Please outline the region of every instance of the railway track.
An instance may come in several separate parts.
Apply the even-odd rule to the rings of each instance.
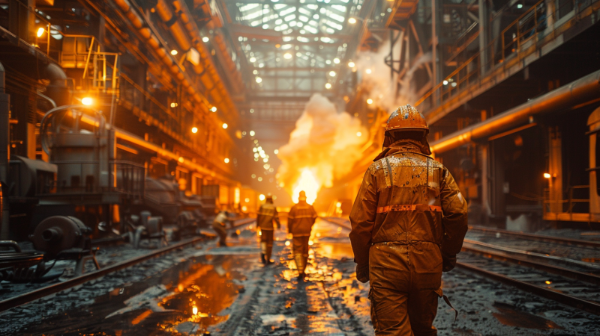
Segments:
[[[157,258],[175,251],[200,243],[205,238],[197,237],[169,246],[155,250],[147,254],[108,266],[96,271],[90,272],[74,278],[61,282],[53,284],[28,292],[0,301],[0,312],[34,301],[83,284],[92,280],[100,278],[114,272],[131,267],[151,259]],[[255,222],[254,218],[240,219],[233,225],[232,229],[236,229]]]
[[[463,246],[463,253],[459,254],[457,265],[460,268],[471,271],[540,296],[595,314],[600,316],[600,276],[595,274],[600,268],[595,264],[553,255],[546,253],[538,253],[481,242],[468,239]],[[550,241],[556,244],[561,243],[571,248],[575,245],[595,248],[595,242],[582,241],[555,237],[540,237],[529,234],[514,234],[510,232],[500,231],[501,234],[525,237],[529,240]],[[322,218],[327,221],[347,229],[351,229],[349,221],[339,218]],[[499,229],[491,232],[495,235]],[[555,265],[562,262],[563,266]]]

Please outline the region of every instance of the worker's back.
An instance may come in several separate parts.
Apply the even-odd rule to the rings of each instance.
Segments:
[[[277,218],[278,221],[278,214],[275,205],[271,203],[265,203],[260,206],[257,216],[257,225],[263,230],[273,230],[273,221]]]
[[[314,223],[317,217],[317,214],[313,206],[309,204],[305,201],[300,201],[299,203],[294,205],[290,210],[288,217],[289,232],[296,236],[310,236],[311,230]]]

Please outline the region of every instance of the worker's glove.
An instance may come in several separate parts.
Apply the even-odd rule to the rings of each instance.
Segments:
[[[447,255],[443,253],[442,252],[443,264],[443,272],[448,272],[454,269],[456,265],[457,260],[456,255]]]
[[[356,267],[356,276],[359,281],[363,283],[365,283],[369,281],[369,264],[357,264]]]

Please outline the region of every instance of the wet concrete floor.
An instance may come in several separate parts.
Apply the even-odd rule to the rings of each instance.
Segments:
[[[319,220],[314,227],[306,281],[298,281],[289,241],[284,230],[277,231],[273,259],[276,264],[264,267],[259,261],[258,235],[253,226],[240,229],[228,241],[229,247],[217,248],[213,241],[201,249],[190,248],[159,262],[149,263],[124,273],[120,282],[108,276],[92,284],[61,293],[40,303],[29,304],[0,314],[0,335],[200,335],[208,333],[212,335],[374,335],[370,320],[368,295],[369,285],[356,282],[347,229]],[[535,296],[460,270],[444,274],[444,290],[460,313],[457,321],[453,321],[455,315],[441,300],[435,324],[442,335],[593,335],[600,326],[600,318]]]

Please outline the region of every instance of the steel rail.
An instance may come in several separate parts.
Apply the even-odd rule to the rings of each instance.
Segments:
[[[600,286],[600,276],[588,273],[573,270],[557,266],[533,261],[518,257],[508,255],[507,253],[501,252],[494,252],[487,250],[478,249],[473,247],[463,245],[462,250],[471,253],[483,256],[483,257],[500,261],[508,262],[528,267],[539,269],[546,272],[556,274],[576,280],[598,285]]]
[[[151,259],[155,258],[179,249],[201,242],[204,238],[199,237],[193,239],[156,250],[151,253],[128,260],[76,277],[63,282],[51,285],[26,293],[1,301],[0,302],[0,312],[10,309],[59,292],[85,283],[89,281],[109,274],[119,270],[127,268],[145,261]],[[246,222],[238,225],[242,225],[250,223],[256,219],[249,218],[244,220]]]
[[[568,305],[573,307],[596,315],[600,315],[600,304],[593,302],[581,299],[565,294],[538,286],[522,281],[511,278],[508,276],[489,271],[472,265],[460,262],[456,262],[458,267],[481,274],[485,276],[534,294],[560,303]]]
[[[577,239],[548,236],[545,236],[528,233],[496,229],[478,226],[469,226],[469,231],[480,231],[510,235],[525,237],[530,239],[544,241],[553,242],[557,242],[570,245],[579,245],[584,246],[595,247],[600,248],[600,242]]]
[[[493,279],[545,298],[583,310],[596,315],[600,315],[600,304],[548,289],[522,281],[511,278],[508,276],[489,271],[476,266],[461,262],[457,262],[458,267],[478,273]],[[597,283],[600,278],[589,274],[563,269],[549,265],[544,265],[514,257],[502,256],[506,258],[521,262],[523,265],[536,268],[547,267],[544,270],[550,273],[566,271],[571,273],[570,276],[581,276],[580,281]],[[324,220],[348,229],[349,227],[345,224],[346,220],[337,218],[325,217]],[[492,255],[492,253],[486,251],[480,253]]]

